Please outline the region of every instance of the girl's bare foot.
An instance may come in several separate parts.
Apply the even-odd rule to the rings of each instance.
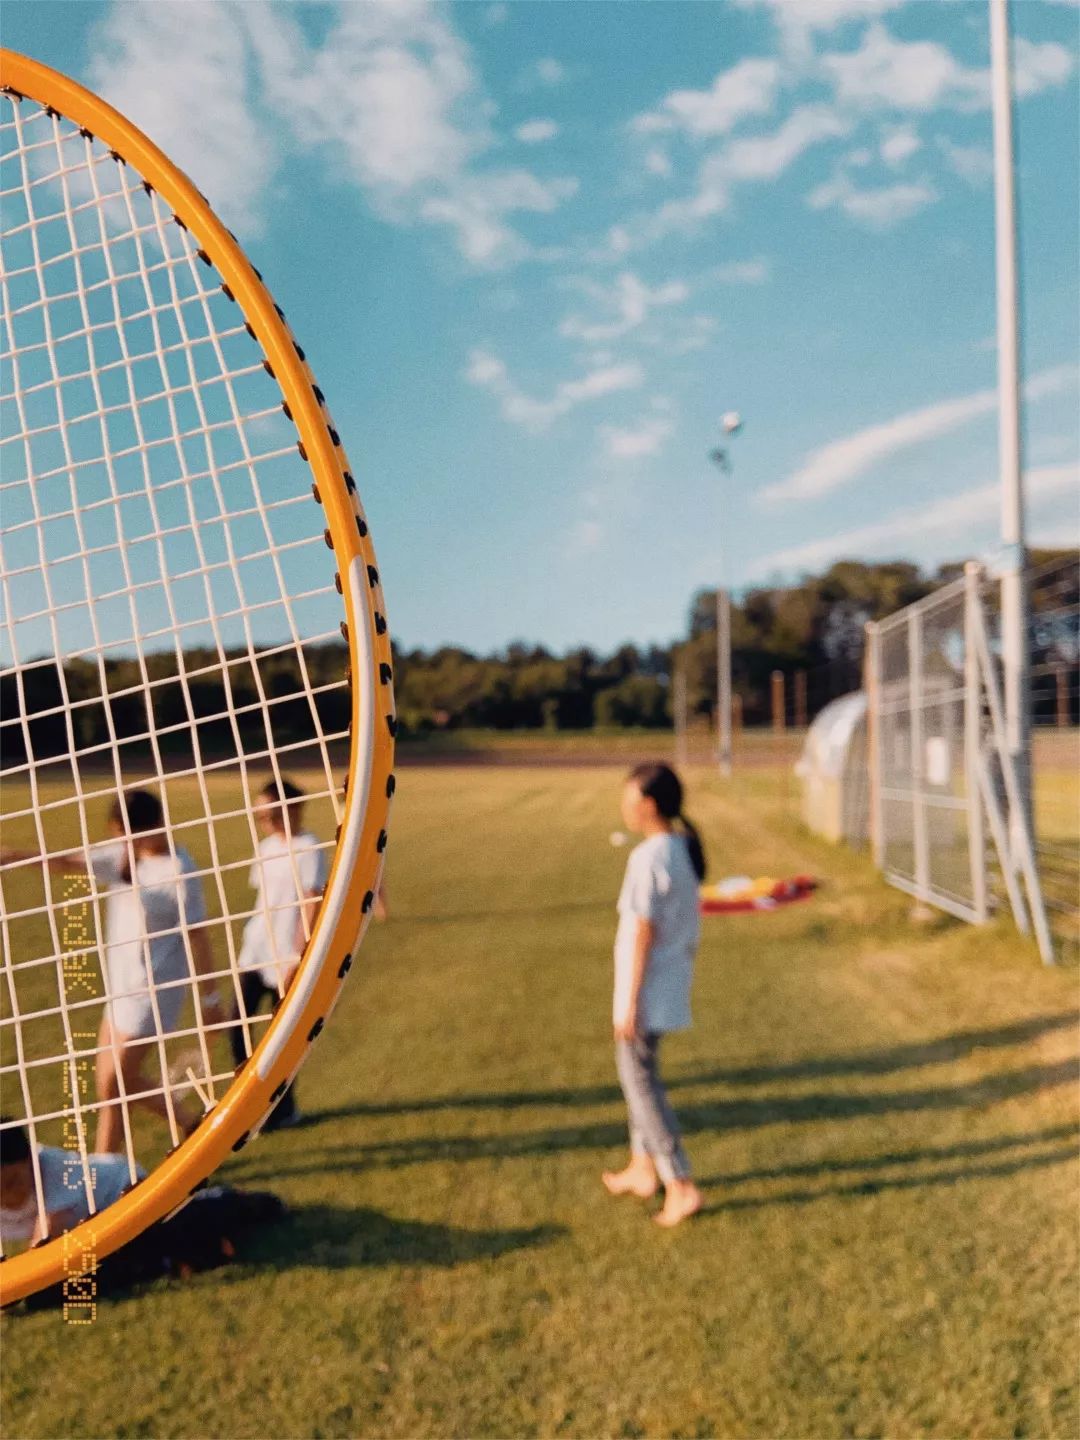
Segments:
[[[691,1180],[674,1181],[666,1187],[664,1207],[654,1216],[655,1223],[665,1228],[672,1228],[698,1212],[702,1205],[702,1197],[700,1192]]]
[[[643,1199],[652,1198],[658,1187],[655,1170],[650,1161],[634,1159],[626,1168],[618,1172],[603,1172],[602,1182],[610,1194],[616,1195],[630,1194]]]

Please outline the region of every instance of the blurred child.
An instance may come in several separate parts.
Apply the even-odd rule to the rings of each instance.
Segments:
[[[676,773],[664,764],[645,764],[632,771],[624,786],[621,815],[628,830],[645,837],[630,854],[618,903],[613,1014],[617,1069],[629,1115],[631,1157],[625,1169],[602,1175],[608,1192],[650,1198],[662,1182],[666,1200],[655,1220],[668,1228],[698,1212],[702,1203],[658,1069],[658,1054],[662,1035],[691,1026],[690,997],[694,960],[699,938],[699,885],[705,874],[705,857],[698,832],[682,813],[683,791]]]
[[[0,1236],[6,1249],[14,1242],[35,1243],[64,1233],[89,1216],[90,1210],[81,1158],[77,1153],[39,1144],[35,1150],[41,1182],[41,1205],[38,1201],[31,1146],[25,1128],[6,1117],[0,1117]],[[96,1212],[116,1201],[133,1183],[127,1160],[116,1154],[94,1154],[87,1157]],[[137,1166],[135,1180],[145,1173]]]
[[[242,1008],[237,1010],[230,1035],[235,1063],[239,1066],[248,1055],[241,1015],[252,1017],[266,1000],[272,1009],[288,988],[296,972],[325,887],[327,870],[325,855],[316,837],[302,827],[304,792],[285,778],[267,781],[259,792],[255,816],[261,839],[257,859],[250,871],[250,883],[257,893],[255,910],[245,927],[239,961]],[[291,1085],[264,1127],[267,1131],[296,1124],[300,1120]]]
[[[108,817],[110,838],[82,852],[41,856],[31,852],[3,850],[5,861],[43,860],[53,872],[89,874],[106,895],[105,973],[108,992],[98,1040],[96,1082],[99,1109],[95,1150],[103,1154],[120,1151],[122,1132],[120,1096],[167,1119],[166,1076],[154,1084],[145,1070],[159,1064],[157,1039],[177,1031],[184,998],[193,990],[205,1025],[218,1025],[222,1019],[218,994],[210,978],[214,964],[204,924],[206,913],[202,884],[190,853],[173,843],[166,830],[162,804],[156,793],[134,788],[116,797]],[[173,1109],[179,1131],[189,1133],[202,1116],[184,1102],[174,1102]]]
[[[237,1190],[216,1184],[198,1189],[183,1208],[150,1226],[113,1253],[91,1263],[92,1292],[96,1297],[165,1275],[183,1276],[217,1266],[232,1258],[258,1225],[285,1217],[288,1208],[274,1194]],[[0,1118],[0,1234],[6,1252],[19,1243],[33,1244],[65,1234],[91,1214],[82,1159],[77,1152],[31,1143],[24,1126],[5,1116]],[[116,1202],[132,1186],[132,1173],[122,1155],[96,1154],[87,1157],[95,1213]],[[27,1302],[32,1309],[65,1304],[66,1282],[36,1293]],[[35,1150],[40,1184],[40,1199],[34,1171]],[[135,1181],[145,1178],[145,1172],[136,1165]]]

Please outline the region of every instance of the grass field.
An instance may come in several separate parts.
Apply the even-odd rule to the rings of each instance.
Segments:
[[[747,772],[726,789],[704,771],[693,777],[689,808],[706,833],[713,874],[815,872],[826,882],[814,900],[769,915],[707,919],[695,994],[696,1028],[670,1041],[666,1069],[708,1203],[704,1216],[670,1235],[656,1231],[638,1202],[608,1200],[597,1179],[624,1146],[623,1110],[613,1075],[608,1021],[613,904],[626,852],[607,843],[617,821],[618,774],[609,769],[445,767],[402,771],[390,852],[391,921],[370,934],[340,1006],[299,1082],[309,1125],[252,1143],[222,1173],[235,1183],[277,1189],[294,1206],[290,1221],[252,1241],[242,1264],[103,1304],[93,1326],[66,1328],[56,1315],[10,1315],[3,1320],[3,1425],[8,1436],[869,1436],[1074,1437],[1080,1430],[1077,1372],[1077,971],[1048,971],[1002,921],[982,932],[943,920],[913,927],[905,897],[884,887],[867,862],[799,834],[775,774]]]

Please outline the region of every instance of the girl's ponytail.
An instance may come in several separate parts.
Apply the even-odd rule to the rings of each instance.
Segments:
[[[682,812],[683,790],[677,775],[669,766],[661,763],[648,763],[636,766],[631,772],[629,777],[639,788],[642,796],[652,799],[656,806],[658,814],[669,821],[678,821],[683,827],[692,866],[699,881],[703,880],[706,872],[706,862],[704,849],[699,832]]]
[[[706,859],[703,844],[698,830],[688,818],[680,812],[678,818],[684,830],[691,863],[699,882],[704,880],[706,872]]]

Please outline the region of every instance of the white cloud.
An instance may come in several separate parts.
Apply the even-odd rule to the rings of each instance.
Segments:
[[[898,7],[905,0],[734,0],[741,8],[766,8],[771,11],[780,36],[781,46],[786,56],[798,63],[805,63],[812,59],[815,33],[831,31],[846,23],[863,21]]]
[[[489,29],[501,27],[507,20],[509,13],[509,5],[502,0],[498,0],[498,3],[491,4],[484,10],[483,19],[484,26]]]
[[[513,132],[516,139],[525,144],[537,144],[545,142],[555,137],[560,132],[560,126],[554,120],[546,118],[538,118],[522,123]]]
[[[311,46],[290,11],[259,3],[235,7],[246,24],[263,74],[267,101],[310,147],[325,147],[332,163],[343,166],[360,186],[378,192],[384,201],[461,172],[468,160],[491,144],[469,51],[439,11],[417,0],[400,6],[373,4],[338,6],[322,46]]]
[[[969,184],[978,185],[988,182],[993,176],[993,158],[990,150],[980,145],[965,146],[954,143],[944,136],[938,136],[937,146],[951,169]]]
[[[767,503],[816,499],[852,482],[876,464],[899,451],[947,433],[979,417],[993,413],[998,403],[997,389],[988,389],[911,411],[886,422],[871,426],[813,451],[793,474],[762,491],[760,498]],[[1077,385],[1078,371],[1074,365],[1062,365],[1038,373],[1027,382],[1024,394],[1029,401],[1064,391]]]
[[[1016,36],[1013,41],[1012,52],[1014,85],[1017,96],[1026,97],[1063,83],[1071,74],[1075,64],[1073,55],[1066,47],[1055,42],[1035,43],[1020,36]]]
[[[989,70],[965,67],[946,47],[935,41],[899,41],[879,22],[867,27],[858,49],[821,56],[820,65],[832,82],[838,102],[856,109],[927,112],[942,108],[970,110],[988,107],[990,100]],[[1018,36],[1014,45],[1014,82],[1017,94],[1023,98],[1064,82],[1071,73],[1075,63],[1067,48],[1055,42],[1035,43]]]
[[[654,212],[618,229],[626,250],[673,232],[692,230],[703,220],[727,210],[733,184],[775,180],[807,150],[825,140],[848,134],[851,122],[826,106],[810,104],[798,107],[776,130],[762,135],[736,138],[707,157],[700,166],[696,189],[689,195],[668,202]]]
[[[856,108],[930,111],[948,103],[968,108],[989,102],[988,72],[964,68],[944,45],[929,41],[902,42],[893,38],[883,24],[876,23],[868,27],[857,50],[827,54],[820,61],[823,69],[831,78],[838,101]]]
[[[567,68],[557,59],[550,57],[542,57],[533,62],[524,69],[519,78],[519,86],[524,89],[547,88],[556,87],[566,82],[570,76]]]
[[[755,562],[752,572],[758,575],[811,568],[845,556],[896,556],[901,545],[919,544],[928,537],[945,533],[956,536],[956,553],[962,553],[974,528],[995,521],[1000,511],[1000,484],[995,481],[947,498],[895,512],[884,520],[776,551]],[[1074,463],[1030,469],[1025,473],[1025,490],[1030,501],[1039,502],[1076,492],[1080,482],[1080,465]],[[1075,513],[1070,521],[1075,532]]]
[[[535,252],[506,219],[514,213],[551,211],[577,190],[571,177],[542,181],[523,170],[481,168],[479,161],[495,144],[489,121],[491,110],[469,50],[444,13],[428,0],[335,5],[321,40],[312,44],[292,9],[253,0],[245,6],[198,0],[190,4],[116,5],[95,32],[89,72],[101,91],[138,120],[196,179],[235,227],[250,233],[260,225],[278,166],[289,149],[321,152],[332,180],[355,186],[381,217],[393,223],[449,225],[463,256],[477,266],[496,266]]]
[[[778,24],[784,25],[791,24],[810,30],[831,30],[848,21],[863,20],[898,7],[905,0],[734,0],[740,8],[766,8],[771,9]]]
[[[713,315],[695,314],[688,317],[685,323],[679,327],[673,338],[661,337],[658,343],[661,350],[669,356],[676,357],[705,348],[709,343],[719,327],[717,319]]]
[[[644,372],[639,364],[614,364],[594,368],[577,379],[560,382],[550,400],[539,401],[524,394],[511,380],[504,362],[490,351],[478,347],[471,352],[464,378],[471,384],[487,391],[498,398],[504,419],[534,431],[546,429],[553,421],[581,404],[616,392],[640,387],[644,380]]]
[[[1031,377],[1025,384],[1023,388],[1024,397],[1029,400],[1041,399],[1049,395],[1063,393],[1077,386],[1080,375],[1075,365],[1066,364],[1047,368]]]
[[[915,130],[905,126],[887,131],[881,141],[880,154],[883,161],[891,167],[897,167],[902,165],[922,148],[922,142]]]
[[[808,149],[824,140],[845,135],[850,131],[850,122],[824,105],[804,105],[794,110],[778,129],[771,134],[738,139],[731,142],[715,159],[715,171],[726,180],[774,180]]]
[[[810,207],[818,210],[835,206],[857,222],[876,229],[885,229],[913,215],[938,199],[937,192],[926,181],[898,183],[882,187],[858,189],[847,174],[839,173],[831,180],[811,191],[806,200]]]
[[[747,58],[725,71],[720,72],[709,90],[678,90],[667,95],[657,110],[640,115],[631,122],[633,130],[641,134],[678,130],[695,137],[705,137],[725,134],[747,116],[769,114],[774,105],[781,78],[781,67],[775,59]]]
[[[724,284],[739,284],[756,285],[766,283],[769,278],[769,265],[765,259],[759,257],[750,260],[728,262],[715,267],[708,273],[710,278]]]
[[[617,277],[611,287],[605,287],[590,281],[583,282],[582,288],[601,308],[611,314],[611,318],[598,321],[588,321],[577,315],[567,316],[559,326],[560,333],[566,337],[590,343],[606,342],[620,337],[641,325],[652,309],[681,303],[688,298],[689,288],[683,281],[670,281],[652,290],[632,272],[626,271]]]
[[[621,428],[610,426],[601,426],[599,433],[603,439],[608,456],[613,459],[632,460],[659,454],[674,428],[671,420],[658,416],[647,420],[635,427]]]
[[[665,178],[669,177],[672,173],[672,166],[670,158],[665,150],[660,146],[656,145],[649,148],[644,158],[645,169],[650,174]]]
[[[215,0],[194,0],[183,6],[162,4],[131,9],[117,6],[107,12],[93,34],[93,48],[87,74],[94,89],[139,125],[183,169],[192,175],[226,222],[250,235],[262,228],[264,193],[280,161],[278,149],[254,114],[252,87],[246,70],[246,41],[231,9]],[[190,102],[193,92],[200,97],[197,106]]]
[[[455,231],[460,251],[465,258],[480,267],[524,257],[532,251],[504,221],[503,216],[513,212],[549,213],[578,191],[578,182],[572,178],[542,181],[526,170],[485,172],[461,178],[452,193],[434,195],[421,204],[420,216],[430,222],[446,224]]]

